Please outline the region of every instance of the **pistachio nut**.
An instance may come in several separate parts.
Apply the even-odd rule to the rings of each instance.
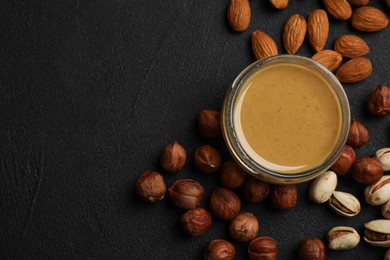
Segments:
[[[382,205],[381,210],[382,216],[387,219],[390,219],[390,199],[388,202]]]
[[[373,205],[381,205],[385,203],[390,200],[390,176],[384,176],[375,183],[371,185],[366,187],[364,192],[365,194],[365,199],[368,204]]]
[[[384,219],[377,219],[379,220],[374,220],[367,223],[365,225],[364,239],[368,244],[380,247],[390,247],[390,220]]]
[[[384,260],[390,260],[390,249],[388,250],[387,251],[385,255]]]
[[[358,233],[354,228],[345,226],[338,226],[340,227],[335,227],[330,230],[327,234],[328,241],[328,245],[329,249],[336,250],[342,250],[351,249],[355,247],[359,244],[360,238],[359,234]]]
[[[354,196],[351,194],[344,192],[335,191],[332,195],[328,202],[328,203],[333,210],[337,213],[343,216],[348,217],[352,217],[358,214],[359,213],[361,208],[359,200]]]
[[[390,148],[385,148],[378,150],[376,153],[376,158],[380,163],[383,169],[383,171],[390,171]]]
[[[314,180],[311,184],[309,192],[309,196],[311,200],[317,203],[322,203],[327,201],[332,195],[336,188],[337,184],[337,176],[335,172],[331,171],[326,171]]]

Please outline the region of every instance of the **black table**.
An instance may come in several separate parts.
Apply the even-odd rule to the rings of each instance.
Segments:
[[[227,1],[137,1],[32,1],[4,2],[1,9],[0,80],[0,235],[0,259],[69,259],[73,258],[130,259],[200,259],[203,251],[209,241],[216,238],[228,238],[226,221],[215,220],[211,229],[201,237],[189,238],[179,229],[178,220],[183,211],[175,207],[168,199],[156,204],[143,203],[135,194],[135,183],[141,173],[148,170],[161,170],[158,160],[161,149],[175,139],[187,149],[188,160],[184,170],[177,175],[163,173],[168,187],[176,179],[193,178],[205,186],[208,198],[213,188],[219,184],[217,175],[207,175],[196,170],[192,162],[194,149],[202,144],[209,143],[219,148],[227,161],[229,156],[222,140],[205,140],[198,133],[196,123],[198,112],[204,108],[220,110],[227,89],[236,75],[254,60],[250,47],[250,33],[258,28],[274,38],[278,45],[280,54],[285,52],[281,44],[281,34],[284,22],[291,14],[298,13],[307,16],[314,8],[323,8],[321,1],[291,0],[287,10],[276,11],[265,1],[251,1],[252,17],[250,28],[241,34],[230,31],[226,21]],[[275,210],[268,201],[258,205],[245,203],[242,210],[253,212],[260,220],[260,235],[272,236],[279,244],[279,259],[294,259],[299,242],[306,238],[318,237],[326,241],[326,232],[334,226],[343,225],[355,227],[362,236],[365,222],[381,217],[380,208],[366,205],[363,194],[364,185],[359,185],[349,175],[339,178],[338,190],[350,192],[358,197],[362,204],[362,212],[351,220],[337,215],[325,205],[315,204],[308,199],[308,183],[299,185],[299,200],[296,208],[288,211]],[[356,150],[358,156],[372,156],[377,149],[390,146],[389,118],[373,118],[366,110],[366,99],[379,83],[390,83],[390,28],[378,33],[361,33],[351,28],[350,23],[330,19],[330,35],[325,48],[332,48],[335,39],[342,34],[351,33],[361,36],[372,47],[369,56],[373,64],[373,75],[363,82],[344,86],[350,102],[352,116],[365,124],[371,134],[368,144]],[[360,245],[353,250],[338,252],[327,251],[329,259],[382,259],[386,250],[367,245],[362,239]],[[247,243],[234,242],[237,250],[237,260],[246,258]],[[309,57],[315,54],[306,40],[298,54]],[[389,14],[389,9],[380,1],[372,1],[371,5],[378,7]]]

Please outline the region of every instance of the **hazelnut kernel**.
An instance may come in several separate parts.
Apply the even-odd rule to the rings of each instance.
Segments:
[[[203,186],[199,183],[193,180],[189,179],[181,179],[183,180],[178,180],[174,182],[168,190],[168,194],[170,198],[174,203],[177,206],[184,209],[190,209],[198,207],[204,199],[205,193]]]
[[[354,150],[351,146],[347,145],[345,145],[342,152],[340,156],[337,160],[331,167],[330,169],[336,173],[338,175],[343,175],[347,173],[350,169],[355,161],[356,157],[355,151]]]
[[[368,130],[365,127],[365,126],[358,121],[354,119],[351,120],[350,128],[348,136],[347,144],[353,147],[360,147],[367,143],[369,136]]]
[[[372,115],[377,116],[385,116],[389,114],[390,114],[390,88],[385,85],[379,85],[372,93],[369,98],[367,106],[368,110]]]
[[[222,131],[221,128],[220,116],[220,112],[213,110],[201,110],[198,117],[198,124],[199,130],[201,134],[204,138],[215,138],[220,136]]]
[[[297,185],[293,184],[289,184],[291,185],[273,185],[271,189],[270,196],[272,204],[275,208],[284,210],[285,209],[290,209],[295,207],[297,202],[297,194],[298,190]]]
[[[204,256],[204,260],[233,260],[236,252],[234,246],[229,242],[225,240],[221,239],[215,239],[217,240],[212,240],[205,251]]]
[[[383,175],[383,171],[382,167],[379,162],[375,159],[368,157],[363,157],[359,159],[353,164],[352,171],[352,175],[355,180],[356,181],[363,184],[372,184],[379,180]]]
[[[238,196],[232,191],[226,188],[221,187],[217,187],[212,193],[210,199],[210,204],[211,212],[219,218],[225,220],[230,220],[234,218],[239,212],[241,208],[241,202]]]
[[[163,199],[165,194],[166,188],[164,180],[162,176],[159,172],[149,171],[148,171],[144,173],[138,178],[136,189],[137,193],[142,200],[149,202],[155,202],[159,201]]]
[[[161,154],[160,159],[161,165],[164,170],[170,173],[176,173],[180,171],[184,166],[186,159],[186,154],[185,149],[176,141],[172,143],[165,146]]]
[[[259,223],[256,217],[251,213],[240,213],[233,219],[231,221],[229,225],[229,233],[232,238],[238,241],[247,241],[252,240],[257,236],[259,227]]]
[[[194,159],[195,166],[201,171],[205,173],[213,173],[217,171],[221,165],[221,161],[222,161],[221,155],[217,149],[216,149],[210,145],[203,145],[199,147],[198,147],[195,152]]]
[[[181,226],[184,232],[191,236],[198,236],[206,232],[210,227],[212,223],[212,220],[211,215],[206,209],[200,208],[195,208],[189,210],[181,216],[180,221]]]
[[[262,259],[271,260],[276,260],[277,258],[277,245],[276,241],[269,237],[263,236],[255,239],[250,242],[249,247],[248,254],[249,252],[249,258],[252,260],[264,260]]]
[[[326,258],[326,249],[324,244],[320,239],[316,238],[311,238],[313,239],[307,239],[301,242],[298,249],[298,259],[301,260],[325,260]]]
[[[222,186],[232,189],[240,187],[244,185],[247,175],[247,174],[241,167],[240,169],[239,165],[235,162],[231,160],[224,163],[223,163],[220,169],[220,179]]]
[[[254,203],[259,203],[263,201],[268,195],[270,192],[270,185],[267,183],[256,178],[252,176],[248,176],[248,177],[244,186],[243,194],[245,199],[249,202]]]

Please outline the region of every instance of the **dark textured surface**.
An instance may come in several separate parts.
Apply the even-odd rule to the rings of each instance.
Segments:
[[[250,29],[243,33],[234,33],[226,25],[226,9],[229,1],[188,0],[124,1],[42,1],[6,1],[0,9],[0,163],[0,259],[38,259],[100,258],[105,259],[200,259],[204,248],[211,239],[227,237],[227,223],[217,220],[205,235],[195,238],[186,237],[178,227],[178,220],[183,211],[174,207],[168,199],[156,204],[145,204],[135,196],[135,182],[139,175],[146,170],[161,170],[158,165],[159,154],[164,145],[176,139],[187,149],[188,160],[184,170],[176,175],[164,174],[168,186],[176,179],[191,177],[205,185],[208,199],[213,187],[218,184],[217,176],[198,173],[192,162],[192,154],[199,144],[210,143],[220,148],[225,159],[229,158],[222,140],[208,141],[201,138],[196,129],[196,116],[202,108],[220,109],[227,88],[237,74],[254,60],[250,50],[250,32],[258,28],[270,34],[276,41],[282,53],[281,34],[283,24],[289,15],[298,12],[306,17],[312,9],[323,6],[318,0],[291,0],[288,8],[282,11],[273,10],[265,1],[251,1],[252,17]],[[307,199],[308,184],[299,185],[299,200],[297,208],[284,212],[273,209],[268,202],[258,205],[244,203],[243,210],[253,212],[260,219],[260,235],[269,235],[278,241],[280,259],[294,259],[299,242],[304,238],[319,237],[325,241],[327,231],[337,225],[354,226],[362,235],[364,222],[380,217],[380,209],[366,204],[363,197],[364,186],[356,184],[349,175],[339,179],[338,189],[355,194],[362,203],[362,213],[350,220],[337,215],[325,205],[314,204]],[[378,33],[359,33],[350,28],[349,22],[331,21],[331,32],[326,47],[331,48],[335,39],[343,33],[356,33],[367,41],[372,50],[369,55],[374,67],[372,76],[362,83],[344,86],[351,104],[352,115],[366,125],[370,133],[369,144],[357,150],[358,156],[371,155],[379,148],[390,146],[390,118],[373,118],[364,110],[368,94],[380,83],[390,83],[390,28]],[[356,249],[342,252],[328,252],[329,259],[382,259],[386,250],[372,247],[362,241]],[[238,259],[246,258],[247,243],[235,243]],[[298,54],[306,56],[314,55],[306,41]],[[389,14],[389,10],[379,0],[372,3]]]

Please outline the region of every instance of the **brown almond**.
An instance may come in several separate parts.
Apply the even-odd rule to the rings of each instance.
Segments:
[[[278,55],[278,51],[277,46],[275,42],[272,38],[262,31],[257,30],[252,33],[251,44],[252,42],[252,49],[256,60],[263,59],[272,56]]]
[[[340,36],[335,42],[334,49],[334,50],[339,53],[344,57],[349,58],[354,58],[363,56],[369,53],[370,49],[368,45],[364,40],[357,36],[349,34],[348,34]]]
[[[366,7],[361,7],[355,10],[352,16],[351,22],[353,27],[358,30],[366,32],[374,32],[379,31],[387,27],[389,21],[385,14],[380,10],[377,8],[369,6],[364,6]]]
[[[301,46],[304,40],[306,33],[307,28],[307,24],[305,19],[302,15],[298,14],[293,14],[287,21],[284,27],[283,34],[283,44],[285,48],[289,54],[295,54]]]
[[[283,9],[287,7],[288,5],[289,0],[270,0],[271,5],[272,5],[277,9]]]
[[[346,20],[350,18],[352,14],[352,9],[349,3],[345,0],[323,0],[326,9],[331,16],[337,19],[342,20]]]
[[[248,0],[230,0],[230,2],[228,8],[227,18],[229,24],[232,29],[238,32],[242,32],[244,31],[249,27],[251,15],[251,11],[250,7],[249,2]]]
[[[308,17],[307,28],[308,38],[311,45],[316,52],[322,51],[327,41],[329,30],[329,24],[328,17],[325,11],[321,9],[316,9],[310,13]]]
[[[313,57],[312,55],[312,59],[320,63],[324,66],[329,70],[333,72],[334,71],[341,65],[342,60],[342,56],[338,53],[332,50],[322,50],[314,55]]]
[[[367,78],[371,75],[372,71],[372,66],[370,60],[364,57],[358,57],[350,60],[341,66],[335,74],[339,81],[343,83],[353,83],[361,81]]]
[[[348,1],[350,4],[358,7],[368,5],[370,0],[348,0]]]

